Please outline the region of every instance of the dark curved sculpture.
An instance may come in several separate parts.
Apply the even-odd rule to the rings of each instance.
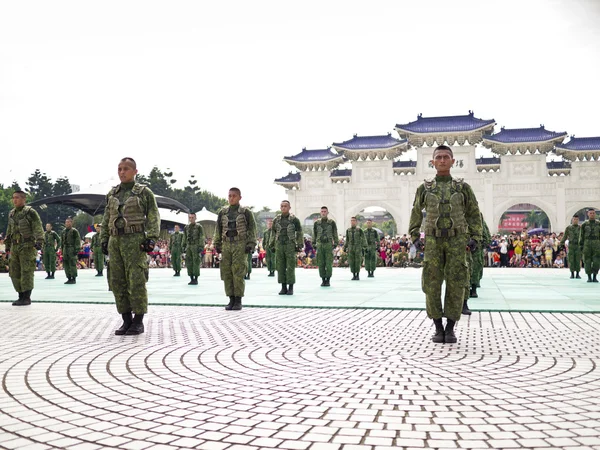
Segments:
[[[93,216],[99,214],[103,214],[105,208],[106,196],[101,194],[81,193],[74,193],[70,194],[45,198],[29,203],[29,206],[35,207],[39,207],[43,205],[54,204],[59,204],[73,207],[81,210]],[[157,207],[162,208],[189,213],[189,209],[184,205],[176,200],[166,197],[156,195]]]

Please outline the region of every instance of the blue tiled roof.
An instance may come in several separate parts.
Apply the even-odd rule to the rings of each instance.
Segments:
[[[501,164],[501,159],[498,157],[481,157],[476,159],[476,165],[497,165]]]
[[[304,148],[301,153],[297,154],[297,155],[285,157],[284,159],[289,160],[300,162],[312,162],[327,161],[342,157],[343,156],[333,151],[329,148],[326,149],[308,150]]]
[[[393,167],[395,168],[399,168],[416,167],[417,163],[416,161],[394,161],[393,163]]]
[[[337,169],[331,171],[330,177],[350,177],[352,173],[352,170],[350,169]]]
[[[300,182],[301,178],[301,174],[300,173],[296,173],[290,172],[289,174],[281,178],[275,179],[275,182],[288,183],[296,182]]]
[[[352,139],[339,143],[333,143],[334,146],[350,150],[362,150],[386,148],[390,148],[408,142],[404,139],[400,140],[392,137],[390,133],[386,135],[370,136],[359,136],[355,135]]]
[[[592,137],[576,138],[573,136],[571,136],[570,140],[566,143],[561,144],[557,146],[563,149],[572,150],[580,150],[587,151],[600,150],[600,137]]]
[[[565,132],[555,132],[546,130],[543,125],[537,128],[510,129],[502,128],[500,132],[486,137],[485,140],[496,142],[509,144],[512,143],[537,142],[541,142],[555,139],[560,137],[564,137],[568,134]]]
[[[496,123],[494,119],[486,120],[479,119],[474,117],[474,114],[471,110],[468,115],[456,116],[428,117],[426,118],[419,114],[417,120],[406,124],[397,124],[396,127],[405,131],[417,133],[433,133],[456,132],[470,132]]]
[[[567,161],[551,161],[546,163],[548,169],[558,169],[571,168],[571,163]]]

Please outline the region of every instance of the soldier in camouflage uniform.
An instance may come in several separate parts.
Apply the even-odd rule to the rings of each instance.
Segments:
[[[187,285],[197,285],[200,272],[201,256],[205,243],[205,239],[204,230],[201,224],[196,223],[196,214],[191,212],[188,216],[189,223],[185,226],[183,234],[183,245],[182,249],[185,254],[185,258],[187,271],[190,281]]]
[[[587,210],[588,220],[583,223],[581,227],[579,242],[580,251],[582,251],[585,271],[588,276],[587,282],[598,282],[597,276],[600,266],[600,223],[596,219],[596,211],[592,209]]]
[[[73,220],[70,216],[65,221],[65,228],[62,232],[61,239],[61,249],[63,261],[63,268],[67,277],[67,281],[63,284],[76,284],[78,255],[81,248],[81,239],[79,231],[72,227]]]
[[[367,219],[367,228],[365,232],[365,238],[367,243],[367,247],[365,253],[365,268],[368,273],[368,277],[374,277],[374,271],[376,270],[377,258],[377,251],[379,247],[379,236],[378,231],[372,228],[373,223],[371,219]]]
[[[471,249],[479,247],[482,239],[482,230],[481,215],[476,198],[471,187],[461,179],[453,179],[450,174],[450,169],[455,162],[451,147],[441,145],[434,150],[432,163],[437,172],[435,179],[425,181],[417,190],[410,218],[409,231],[413,242],[419,240],[424,208],[426,212],[424,229],[425,235],[425,251],[422,276],[422,289],[426,296],[427,315],[434,321],[436,332],[432,339],[434,342],[456,343],[454,327],[461,316],[464,298],[464,293],[469,275],[466,260],[466,253],[469,249],[467,244],[471,243]],[[441,285],[446,281],[446,292],[444,304],[442,306]],[[445,329],[442,320],[443,315],[447,317],[447,323]]]
[[[273,277],[276,269],[276,261],[275,254],[272,250],[269,244],[270,237],[272,233],[272,226],[273,220],[269,218],[266,222],[267,228],[264,234],[263,239],[263,247],[266,252],[266,262],[269,274],[268,275],[269,277]]]
[[[175,272],[173,276],[180,276],[181,266],[181,261],[183,245],[183,234],[180,230],[179,225],[174,225],[174,233],[170,236],[169,245],[169,250],[171,257],[171,261],[174,272]]]
[[[313,228],[313,244],[317,252],[316,257],[319,270],[319,274],[322,279],[321,286],[330,286],[330,279],[332,275],[333,261],[333,248],[337,246],[339,242],[337,227],[336,222],[328,217],[328,207],[322,206],[320,212],[321,217],[315,221]]]
[[[357,226],[357,221],[356,217],[351,217],[351,227],[347,229],[346,236],[343,249],[348,255],[349,266],[353,276],[352,280],[359,280],[359,274],[362,264],[364,253],[367,247],[367,243],[364,232],[361,228]]]
[[[55,279],[54,274],[56,270],[56,253],[61,246],[60,236],[53,230],[51,223],[46,223],[46,230],[44,234],[43,261],[44,268],[47,274],[46,279]]]
[[[244,276],[246,275],[248,262],[247,255],[252,253],[256,244],[256,225],[253,213],[248,209],[240,205],[241,191],[234,187],[229,190],[228,199],[229,206],[222,208],[218,211],[216,228],[213,240],[216,252],[221,254],[220,269],[220,276],[224,283],[225,291],[230,300],[225,310],[242,310],[242,299],[245,293],[245,285]]]
[[[97,272],[96,277],[100,277],[103,276],[104,262],[104,254],[102,251],[101,239],[101,235],[100,231],[102,227],[102,224],[97,224],[96,227],[97,232],[92,236],[91,245],[93,256],[95,268]]]
[[[489,245],[491,241],[491,236],[489,230],[483,218],[483,214],[481,214],[482,226],[483,233],[481,245],[477,245],[470,239],[469,247],[469,251],[467,251],[466,258],[469,274],[470,274],[465,291],[465,297],[463,305],[462,314],[467,315],[471,315],[471,312],[468,306],[468,298],[478,298],[477,289],[480,285],[480,281],[483,275],[484,258],[483,249]]]
[[[34,209],[26,205],[26,194],[22,191],[15,191],[12,196],[13,208],[9,213],[7,230],[5,240],[5,249],[9,259],[9,274],[14,288],[18,294],[18,300],[12,303],[13,306],[23,306],[31,304],[31,294],[34,287],[34,276],[37,252],[41,249],[44,242],[44,234],[40,217]]]
[[[572,222],[565,230],[563,237],[560,242],[564,247],[566,240],[568,240],[568,255],[567,253],[568,264],[571,274],[570,278],[581,278],[579,273],[581,268],[581,252],[579,242],[581,227],[579,224],[579,219],[578,215],[573,215]]]
[[[289,201],[283,200],[280,205],[281,214],[278,214],[273,221],[273,233],[270,238],[269,244],[272,249],[275,249],[278,275],[278,282],[283,286],[278,295],[294,295],[293,286],[295,283],[295,270],[297,263],[297,252],[301,252],[304,246],[302,227],[299,219],[290,213],[291,206]]]
[[[135,176],[138,172],[134,159],[126,157],[119,162],[118,173],[121,183],[110,190],[107,196],[101,231],[102,252],[110,258],[109,284],[114,296],[117,309],[123,320],[122,326],[115,331],[115,335],[137,335],[144,332],[143,318],[148,308],[148,299],[146,285],[148,278],[148,253],[153,251],[160,229],[160,216],[154,195],[148,187],[135,182]]]

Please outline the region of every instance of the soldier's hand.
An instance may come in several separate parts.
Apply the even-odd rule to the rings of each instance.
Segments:
[[[140,249],[145,252],[148,253],[153,252],[154,250],[155,245],[155,241],[151,239],[147,239],[140,245]]]
[[[107,256],[108,256],[109,253],[108,248],[108,242],[103,242],[101,243],[102,253]]]
[[[470,252],[474,252],[477,250],[478,246],[477,240],[471,239],[470,240],[467,247]]]
[[[41,250],[42,248],[42,243],[38,242],[37,241],[34,245],[35,249],[37,250]]]
[[[247,254],[251,254],[253,251],[254,250],[254,246],[248,245],[246,245],[245,249],[245,253]]]

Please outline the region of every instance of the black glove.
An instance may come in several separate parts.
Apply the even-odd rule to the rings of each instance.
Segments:
[[[143,242],[145,243],[140,244],[140,249],[145,252],[148,253],[153,252],[154,250],[155,245],[155,241],[151,239],[147,239]]]
[[[423,250],[424,246],[423,240],[419,239],[414,243],[416,248],[416,249],[420,251]]]
[[[42,248],[42,243],[38,242],[37,241],[34,245],[35,249],[37,250],[41,250]]]
[[[478,246],[478,244],[476,240],[472,239],[469,240],[468,246],[470,250],[470,252],[474,252],[477,250]]]
[[[108,242],[102,242],[101,244],[102,252],[103,254],[108,256],[109,253],[108,248]]]
[[[222,247],[220,246],[215,246],[215,248],[216,252],[220,254],[221,252],[222,254]]]
[[[245,253],[247,254],[249,254],[253,253],[254,247],[255,246],[250,245],[246,245],[245,248]]]

